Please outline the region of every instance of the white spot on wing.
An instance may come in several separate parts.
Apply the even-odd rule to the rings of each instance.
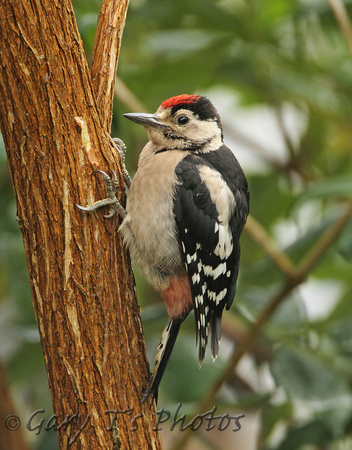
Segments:
[[[199,283],[200,281],[200,275],[199,273],[195,273],[194,275],[193,273],[192,280],[192,284],[194,285]]]
[[[213,278],[214,280],[218,278],[220,275],[225,274],[227,267],[226,262],[224,262],[220,264],[214,269],[212,267],[208,265],[203,267],[204,274]]]
[[[224,288],[216,297],[216,304],[218,305],[220,301],[224,299],[227,293],[227,288]]]
[[[230,229],[228,225],[224,226],[220,224],[219,226],[218,243],[214,251],[214,253],[222,259],[225,259],[229,257],[232,252],[233,248],[232,241],[232,234]]]
[[[195,304],[197,308],[198,306],[203,304],[203,295],[199,295],[195,297]]]
[[[205,316],[204,314],[200,314],[200,322],[202,327],[206,326],[205,325]]]
[[[220,301],[224,299],[227,293],[227,288],[224,288],[223,290],[218,293],[212,291],[208,291],[208,297],[210,300],[215,302],[217,306],[220,302]]]
[[[187,264],[189,264],[193,261],[196,261],[197,259],[197,253],[196,251],[193,255],[187,254],[186,257]]]
[[[231,253],[233,248],[232,243],[232,235],[229,227],[229,223],[233,213],[236,203],[234,196],[227,184],[219,172],[207,166],[201,166],[199,169],[200,176],[209,191],[212,202],[215,204],[218,215],[217,221],[214,228],[215,233],[218,232],[219,237],[217,245],[214,252],[223,259],[227,258]]]

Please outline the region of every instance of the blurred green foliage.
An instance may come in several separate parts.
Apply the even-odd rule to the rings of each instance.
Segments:
[[[151,113],[161,102],[172,95],[195,92],[208,95],[222,112],[226,139],[240,159],[248,177],[251,194],[251,212],[281,250],[297,263],[341,213],[352,192],[351,124],[352,110],[352,59],[346,42],[328,2],[324,0],[162,0],[132,0],[128,14],[117,74]],[[351,220],[302,285],[287,298],[266,326],[248,358],[251,366],[241,365],[236,375],[219,394],[216,404],[220,409],[256,415],[259,424],[253,448],[270,450],[307,449],[352,449],[352,284],[351,280],[352,244]],[[44,408],[50,418],[50,398],[32,306],[21,237],[16,222],[16,209],[3,144],[0,145],[0,356],[5,365],[13,394],[23,414]],[[208,358],[199,372],[197,367],[193,316],[185,322],[161,386],[159,405],[175,410],[175,405],[182,401],[185,409],[202,398],[222,370],[233,349],[233,338],[242,339],[236,333],[236,325],[225,327],[220,355],[215,365]],[[249,233],[242,236],[242,256],[239,286],[234,306],[226,315],[228,324],[237,323],[246,330],[278,289],[285,277]],[[142,309],[148,351],[151,360],[167,316],[159,297],[136,272],[138,294]],[[132,175],[135,170],[139,152],[146,140],[144,130],[120,118],[130,108],[118,98],[114,107],[113,134],[124,139],[128,147],[127,164]],[[88,59],[92,50],[99,0],[75,0],[74,6]],[[56,449],[52,432],[30,437],[34,449]],[[267,122],[254,112],[266,110],[279,138],[272,142]],[[292,107],[303,126],[287,123],[287,105]],[[204,432],[205,448],[231,448],[226,440],[215,446]],[[352,16],[352,2],[344,1],[347,12]],[[227,106],[225,117],[222,110],[223,98]],[[245,420],[241,433],[246,433]]]

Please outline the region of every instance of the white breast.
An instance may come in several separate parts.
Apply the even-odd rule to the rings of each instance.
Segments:
[[[177,238],[176,226],[173,211],[173,194],[177,180],[175,174],[175,167],[185,155],[183,151],[173,150],[157,154],[153,153],[150,143],[148,143],[141,153],[138,169],[132,183],[128,196],[126,208],[127,215],[120,228],[124,240],[130,251],[132,258],[144,271],[150,282],[158,289],[162,289],[167,277],[180,272],[183,268]]]

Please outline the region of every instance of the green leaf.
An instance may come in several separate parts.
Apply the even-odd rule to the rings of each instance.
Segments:
[[[328,428],[322,424],[319,420],[316,420],[303,425],[290,428],[286,436],[277,448],[277,450],[298,450],[303,448],[309,444],[322,445],[326,445],[330,442],[332,438],[332,434]]]
[[[339,176],[333,177],[316,182],[305,189],[297,198],[295,202],[295,207],[298,208],[303,204],[312,200],[317,199],[326,199],[335,197],[340,198],[350,198],[352,195],[352,179],[351,175],[343,175]]]
[[[298,348],[293,349],[284,347],[279,347],[275,353],[273,362],[271,368],[278,385],[282,385],[291,399],[307,401],[323,399],[324,400],[339,399],[346,395],[349,391],[349,383],[330,367],[319,359],[312,356],[312,354],[307,354],[300,352]]]

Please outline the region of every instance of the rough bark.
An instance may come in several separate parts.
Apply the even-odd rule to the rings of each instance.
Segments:
[[[97,107],[103,122],[103,126],[109,131],[112,117],[112,103],[114,95],[114,91],[115,77],[121,40],[125,22],[129,0],[114,1],[110,0],[103,0],[98,20],[92,55],[91,73],[93,89],[95,94]]]
[[[108,115],[103,119],[99,113],[89,71],[70,0],[0,0],[0,122],[16,197],[18,222],[23,236],[35,313],[38,324],[57,424],[68,423],[58,429],[59,448],[119,448],[144,449],[161,447],[158,434],[153,430],[155,419],[155,406],[147,402],[139,404],[148,369],[139,310],[134,291],[134,282],[129,259],[117,233],[119,218],[105,220],[100,212],[88,215],[77,210],[74,203],[86,204],[106,195],[100,180],[90,176],[91,170],[114,168],[118,173],[121,188],[123,184],[120,160],[107,133]],[[125,196],[122,188],[119,195],[123,203]]]

